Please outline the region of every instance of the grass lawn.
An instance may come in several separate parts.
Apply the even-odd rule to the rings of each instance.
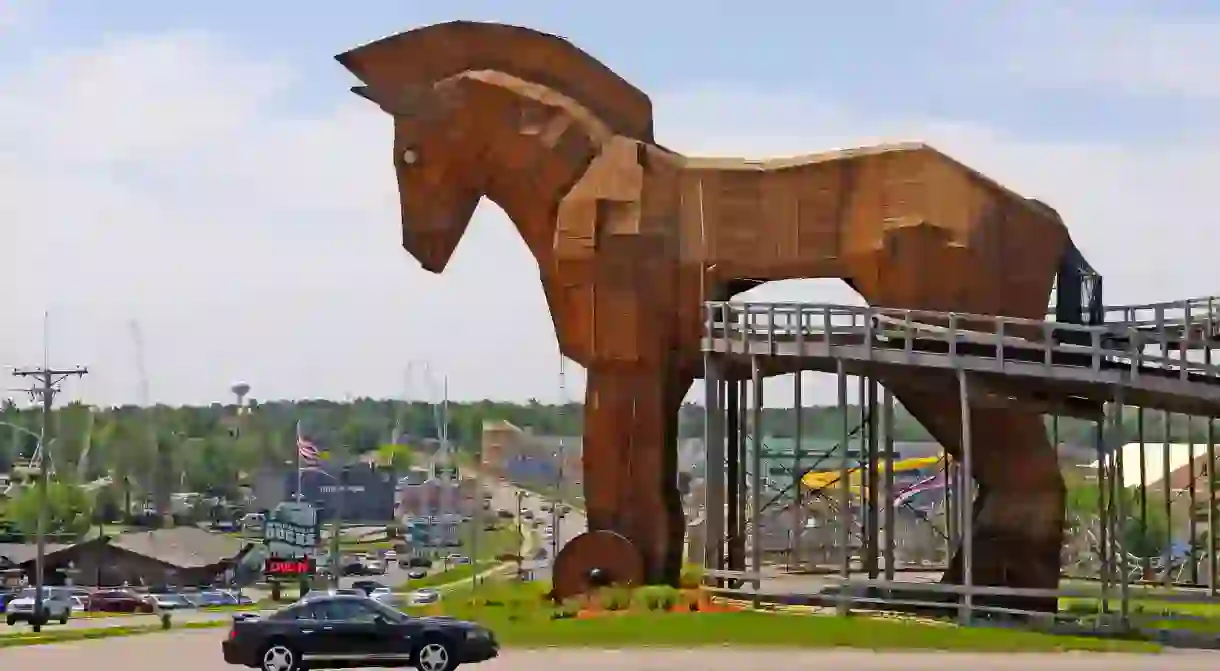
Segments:
[[[498,581],[479,586],[454,589],[437,605],[409,610],[423,614],[441,614],[480,622],[492,629],[506,646],[529,647],[563,646],[584,647],[632,647],[636,646],[683,647],[720,645],[817,648],[846,647],[882,650],[936,650],[1001,652],[1094,651],[1155,652],[1161,649],[1156,644],[1138,641],[1058,636],[1018,630],[980,627],[966,628],[943,622],[934,623],[855,616],[846,619],[839,616],[782,614],[748,610],[707,612],[667,612],[678,592],[664,588],[645,588],[631,593],[619,592],[620,605],[610,606],[614,599],[602,600],[606,607],[592,609],[571,603],[556,607],[543,598],[547,584]],[[555,620],[557,612],[569,616]]]
[[[471,557],[472,563],[452,566],[439,572],[430,574],[424,578],[407,581],[396,587],[396,591],[407,591],[428,587],[433,587],[468,579],[502,563],[496,556],[516,553],[521,545],[515,524],[507,524],[492,531],[483,531],[480,536],[477,557]],[[469,545],[465,545],[454,549],[456,553],[469,552]],[[523,534],[529,532],[523,529]]]
[[[432,574],[420,579],[409,580],[398,588],[399,591],[407,591],[429,587],[434,587],[465,580],[499,565],[500,561],[490,560],[455,566],[446,570]]]
[[[1141,628],[1188,630],[1200,632],[1220,634],[1220,600],[1208,602],[1184,602],[1157,598],[1182,592],[1157,585],[1140,584],[1128,586],[1130,598],[1130,612],[1133,624]],[[1097,597],[1066,597],[1059,600],[1060,610],[1069,613],[1086,615],[1100,612],[1101,598]],[[1117,612],[1119,608],[1118,588],[1114,588],[1110,597],[1110,612]],[[1091,587],[1096,587],[1096,583],[1085,583]]]

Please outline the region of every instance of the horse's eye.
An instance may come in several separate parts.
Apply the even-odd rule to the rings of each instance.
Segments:
[[[418,154],[415,149],[409,148],[402,151],[401,158],[402,162],[407,165],[414,165],[418,160]]]

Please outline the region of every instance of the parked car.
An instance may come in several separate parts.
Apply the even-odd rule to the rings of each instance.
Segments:
[[[150,612],[154,610],[153,605],[135,594],[127,590],[101,590],[90,595],[86,602],[88,610],[96,612],[121,612],[125,613],[142,612]]]
[[[154,593],[147,596],[146,601],[156,609],[165,610],[178,610],[187,609],[195,607],[194,603],[183,595],[176,593]]]
[[[86,600],[79,596],[70,596],[69,599],[71,603],[71,611],[74,613],[86,612],[87,608]]]
[[[366,574],[371,575],[378,575],[386,573],[385,563],[378,559],[366,559],[364,562],[364,566]]]
[[[352,666],[381,668],[398,667],[408,664],[424,671],[450,671],[460,664],[478,663],[498,656],[499,645],[493,633],[481,624],[448,618],[411,617],[366,597],[328,596],[296,603],[265,618],[254,616],[235,617],[228,635],[221,645],[225,663],[275,671],[298,671],[304,667],[317,668]],[[331,650],[343,650],[342,660],[336,660]]]
[[[352,582],[351,587],[361,591],[366,594],[370,594],[374,591],[378,589],[386,588],[384,584],[374,580],[357,580]]]
[[[15,599],[20,592],[20,589],[14,588],[12,589],[0,589],[0,613],[3,613],[6,607],[7,602]]]
[[[420,579],[426,577],[428,573],[427,569],[419,568],[412,568],[407,571],[407,577],[410,579]]]
[[[192,596],[192,600],[198,607],[205,608],[212,608],[238,605],[238,599],[231,593],[218,590],[204,590]]]
[[[470,563],[470,559],[464,555],[454,553],[446,556],[446,561],[451,564],[459,565],[468,564]]]
[[[66,624],[71,614],[72,606],[69,595],[66,591],[44,586],[42,594],[42,611],[35,613],[35,604],[38,593],[35,588],[23,589],[16,598],[7,603],[5,614],[5,618],[8,625],[13,625],[17,622],[22,622],[43,624],[49,621],[57,621],[62,624]]]
[[[433,564],[432,560],[425,557],[412,557],[408,562],[408,566],[422,568],[431,568]]]
[[[440,594],[436,589],[418,589],[408,595],[408,603],[412,606],[422,606],[436,603],[440,601]]]

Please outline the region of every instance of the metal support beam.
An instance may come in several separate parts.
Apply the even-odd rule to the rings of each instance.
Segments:
[[[723,469],[725,452],[724,410],[722,406],[723,380],[723,371],[718,360],[709,353],[704,352],[705,410],[705,438],[704,529],[704,566],[716,570],[723,569],[724,515],[724,474]]]
[[[965,591],[960,618],[963,624],[969,624],[973,614],[973,508],[974,490],[972,472],[972,427],[968,378],[964,370],[959,369],[957,373],[961,419],[961,441],[962,473],[963,483],[960,504],[964,511],[962,519],[962,531],[963,583]]]
[[[751,515],[751,554],[750,569],[757,576],[761,576],[762,566],[762,527],[761,504],[762,474],[762,457],[764,446],[763,410],[764,404],[764,379],[759,364],[758,357],[752,357],[751,367],[752,371],[752,446],[751,473],[749,488]],[[757,577],[754,584],[754,608],[760,607],[760,584]]]

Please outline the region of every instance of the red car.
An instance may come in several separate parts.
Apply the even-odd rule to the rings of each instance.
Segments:
[[[90,595],[86,602],[87,610],[97,612],[118,612],[122,613],[145,612],[153,612],[153,606],[144,599],[130,591],[122,590],[100,590]]]

